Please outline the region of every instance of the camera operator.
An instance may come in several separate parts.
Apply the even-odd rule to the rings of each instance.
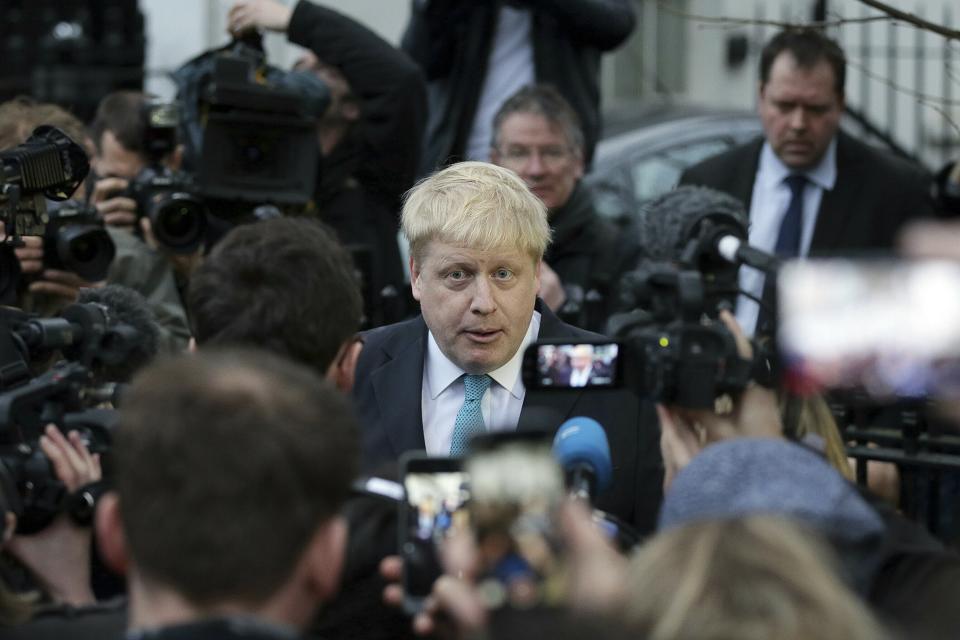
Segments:
[[[149,220],[138,215],[136,201],[124,194],[132,180],[151,164],[151,159],[145,146],[146,125],[144,109],[148,98],[140,92],[120,91],[108,95],[101,101],[91,128],[96,150],[91,162],[96,178],[89,200],[102,215],[118,250],[107,281],[130,287],[146,298],[161,328],[161,343],[163,351],[176,352],[185,348],[190,336],[178,285],[188,278],[190,272],[201,258],[202,249],[185,256],[170,255],[158,248],[152,238]],[[178,148],[160,161],[173,170],[178,167],[180,152]],[[135,236],[138,225],[144,239]]]
[[[0,462],[0,511],[4,512],[5,534],[2,547],[4,555],[0,580],[16,591],[27,592],[38,586],[44,592],[39,604],[78,607],[92,604],[95,598],[91,586],[91,568],[90,564],[91,528],[78,526],[66,513],[61,514],[50,524],[38,532],[30,535],[15,534],[17,518],[14,506],[19,500],[14,494],[17,490],[7,468]],[[48,425],[38,443],[51,464],[56,476],[70,493],[101,479],[100,455],[91,454],[77,432],[72,430],[65,435],[56,426]],[[0,628],[10,622],[0,619]]]
[[[129,391],[115,439],[116,491],[103,497],[97,515],[97,534],[105,559],[128,574],[130,601],[128,638],[245,638],[250,639],[291,638],[310,621],[317,607],[336,591],[342,564],[346,530],[340,511],[357,465],[357,428],[346,398],[312,371],[262,351],[213,351],[172,358],[141,373]]]
[[[407,57],[364,26],[331,9],[302,0],[292,10],[275,0],[246,0],[235,4],[229,12],[229,30],[235,34],[254,28],[285,32],[290,41],[307,47],[312,52],[297,62],[296,69],[312,71],[327,84],[332,94],[329,108],[316,127],[322,155],[314,200],[321,219],[332,226],[344,244],[366,246],[372,255],[372,291],[382,292],[385,287],[393,287],[396,293],[403,291],[403,267],[397,242],[398,216],[401,195],[412,185],[416,176],[426,115],[425,83],[419,70]]]

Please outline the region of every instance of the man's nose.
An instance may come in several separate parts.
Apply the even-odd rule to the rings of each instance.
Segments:
[[[543,175],[545,172],[545,167],[542,156],[538,150],[532,150],[528,157],[523,169],[524,173],[528,175]]]
[[[805,129],[807,117],[805,110],[802,106],[796,106],[791,112],[789,118],[790,125],[792,129]]]
[[[496,310],[496,303],[490,283],[487,278],[481,277],[476,279],[471,304],[471,311],[476,314],[484,315],[489,314]]]

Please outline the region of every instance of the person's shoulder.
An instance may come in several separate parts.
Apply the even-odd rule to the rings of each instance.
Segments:
[[[360,334],[364,347],[361,358],[369,353],[378,352],[392,353],[407,345],[425,332],[425,324],[421,315],[407,320],[367,330]]]
[[[838,135],[837,158],[838,170],[843,171],[844,165],[859,166],[871,173],[873,182],[878,185],[887,183],[892,179],[896,184],[908,179],[921,183],[925,186],[930,182],[930,174],[924,167],[909,159],[897,155],[885,149],[871,145],[841,131]]]
[[[763,136],[758,136],[752,140],[738,145],[704,159],[692,166],[686,168],[680,178],[680,184],[701,184],[708,183],[716,177],[726,173],[744,171],[744,163],[751,163],[756,161],[760,154],[760,150],[763,146]]]

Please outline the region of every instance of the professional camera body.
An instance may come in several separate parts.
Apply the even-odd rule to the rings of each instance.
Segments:
[[[7,499],[18,517],[17,531],[26,535],[44,529],[59,513],[66,511],[80,522],[92,515],[93,498],[90,491],[68,494],[38,444],[44,429],[51,422],[63,431],[78,430],[92,453],[107,454],[117,419],[114,410],[99,407],[100,403],[117,401],[115,385],[95,385],[94,374],[98,367],[122,361],[140,338],[131,326],[111,323],[109,312],[101,304],[72,304],[57,318],[40,318],[15,309],[0,308],[0,465],[0,474],[15,491]],[[65,358],[43,374],[32,378],[31,364],[48,360],[57,354]]]
[[[159,243],[174,253],[186,254],[195,252],[203,243],[207,226],[208,210],[202,198],[198,195],[193,179],[185,173],[175,172],[158,165],[145,168],[130,182],[128,188],[121,194],[136,201],[138,214],[149,219],[153,233]]]
[[[89,282],[97,282],[105,279],[116,252],[114,243],[104,227],[102,218],[95,207],[72,200],[48,203],[47,208],[48,223],[44,232],[44,265],[49,268],[71,271]]]

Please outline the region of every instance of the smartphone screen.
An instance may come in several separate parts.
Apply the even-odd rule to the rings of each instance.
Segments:
[[[778,338],[787,384],[800,390],[846,390],[877,399],[920,398],[931,396],[956,397],[960,391],[960,264],[941,261],[857,261],[832,259],[791,262],[783,266],[778,279],[780,311]]]
[[[420,451],[405,457],[402,463],[404,488],[406,497],[401,506],[400,529],[400,549],[404,562],[403,586],[405,597],[404,607],[410,614],[419,610],[425,597],[430,594],[434,582],[441,573],[438,551],[439,544],[457,527],[466,528],[468,515],[465,507],[469,494],[467,478],[460,459],[427,457]]]
[[[556,524],[556,512],[565,494],[563,472],[553,457],[549,442],[531,439],[524,434],[499,433],[480,436],[473,441],[473,452],[465,464],[471,479],[470,522],[473,529],[481,570],[479,587],[491,607],[507,605],[520,609],[536,606],[557,604],[563,597],[563,571],[561,566],[560,541]]]
[[[524,355],[523,372],[524,383],[528,388],[539,389],[563,389],[589,387],[596,388],[611,388],[620,386],[621,380],[619,356],[621,346],[615,342],[589,343],[558,343],[538,342],[529,346]]]

